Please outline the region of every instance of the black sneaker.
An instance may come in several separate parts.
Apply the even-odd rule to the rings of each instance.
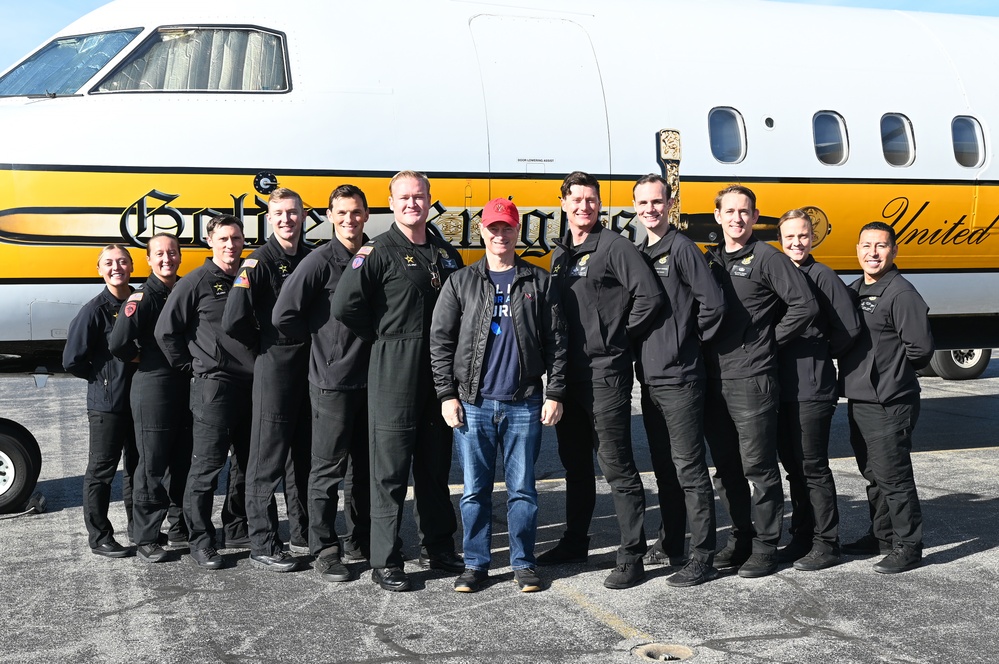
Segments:
[[[794,538],[785,546],[778,549],[777,554],[778,563],[792,563],[808,554],[812,549],[812,541]]]
[[[191,551],[191,558],[200,568],[216,570],[223,567],[223,558],[214,547],[209,546],[204,548]]]
[[[890,542],[878,540],[873,534],[869,533],[855,541],[842,545],[841,550],[843,554],[850,555],[868,555],[887,554],[892,551],[892,546]]]
[[[661,565],[679,568],[685,565],[687,560],[683,555],[675,556],[669,556],[661,550],[653,546],[647,552],[643,557],[642,561],[644,565]]]
[[[103,557],[114,558],[122,558],[130,556],[132,553],[130,549],[121,545],[115,539],[110,539],[109,541],[91,549],[92,553]]]
[[[776,572],[778,568],[777,558],[776,554],[752,553],[739,569],[738,575],[743,578],[757,578],[767,576]]]
[[[315,560],[314,567],[319,574],[322,580],[330,582],[346,582],[351,580],[352,576],[348,568],[342,563],[340,558],[335,555],[320,556]]]
[[[841,562],[840,554],[819,550],[813,548],[804,556],[796,560],[793,564],[794,569],[805,571],[817,571],[837,565]]]
[[[454,585],[455,591],[465,593],[472,593],[476,592],[482,588],[488,576],[488,572],[484,570],[478,570],[466,568],[460,576],[455,580]]]
[[[668,578],[665,582],[672,587],[692,587],[718,578],[718,571],[712,566],[693,559],[691,559],[681,570]]]
[[[874,571],[883,574],[891,574],[903,572],[913,569],[921,565],[922,557],[921,552],[901,544],[899,544],[884,558],[879,562],[873,566]]]
[[[158,544],[138,545],[136,552],[139,559],[149,563],[157,563],[165,561],[170,554]]]
[[[604,581],[604,587],[611,589],[624,589],[632,587],[644,579],[645,576],[643,563],[639,560],[633,563],[623,563],[618,565]]]
[[[564,538],[560,539],[558,543],[551,549],[538,555],[536,560],[537,564],[543,566],[565,564],[571,564],[586,563],[588,556],[589,537],[577,542],[569,542]]]
[[[270,571],[280,573],[296,571],[299,567],[299,560],[282,551],[280,551],[272,555],[257,555],[251,554],[250,559],[253,565]]]
[[[450,572],[461,572],[465,570],[464,561],[462,557],[452,552],[446,552],[425,556],[421,554],[418,561],[419,566],[425,568],[442,570]]]
[[[530,568],[514,569],[514,578],[521,592],[535,592],[542,590],[542,582],[534,569]]]
[[[723,570],[741,567],[749,558],[752,552],[750,547],[737,544],[731,537],[725,547],[717,553],[714,558],[714,567],[718,570]]]

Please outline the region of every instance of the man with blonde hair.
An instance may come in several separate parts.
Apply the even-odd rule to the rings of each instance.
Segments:
[[[424,174],[404,170],[391,179],[389,202],[395,220],[389,230],[363,245],[340,280],[332,304],[332,314],[360,338],[373,342],[368,376],[369,434],[372,486],[371,515],[371,552],[372,580],[388,591],[406,591],[411,584],[404,570],[400,527],[410,471],[413,476],[417,522],[422,538],[419,565],[459,573],[464,570],[464,562],[454,551],[454,533],[458,527],[447,483],[452,457],[452,435],[437,406],[430,363],[430,332],[432,313],[444,281],[463,265],[459,255],[450,244],[427,228],[431,203],[429,182]]]
[[[225,333],[258,352],[254,363],[253,404],[246,494],[248,525],[252,564],[276,573],[298,569],[298,562],[283,551],[283,543],[278,534],[278,519],[274,496],[281,481],[285,478],[285,493],[293,547],[307,552],[307,513],[305,505],[311,454],[310,411],[306,380],[310,348],[308,342],[288,338],[272,324],[272,313],[283,284],[311,250],[302,243],[304,219],[303,201],[298,193],[286,188],[278,188],[269,195],[267,218],[273,234],[242,263],[227,302],[222,322]],[[285,474],[290,452],[294,471]]]

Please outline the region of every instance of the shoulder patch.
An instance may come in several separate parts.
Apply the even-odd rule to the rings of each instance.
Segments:
[[[356,269],[360,268],[363,264],[365,260],[365,255],[358,253],[353,259],[351,265],[352,269]]]
[[[248,277],[247,273],[245,269],[235,278],[233,285],[234,288],[249,288],[250,286]]]
[[[365,245],[360,248],[356,254],[356,256],[362,256],[360,257],[366,256],[370,254],[374,248],[372,245]]]
[[[135,292],[131,294],[127,300],[129,302],[138,302],[142,300],[144,293],[142,292]]]
[[[137,310],[137,301],[132,298],[129,298],[124,307],[124,312],[125,316],[129,318],[132,317]]]
[[[249,258],[244,260],[242,264],[242,268],[247,269],[251,269],[257,266],[258,262],[258,259]]]

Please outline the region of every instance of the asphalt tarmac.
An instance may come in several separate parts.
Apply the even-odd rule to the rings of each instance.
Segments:
[[[28,376],[0,376],[2,415],[26,425],[41,443],[44,461],[38,488],[48,500],[45,514],[0,520],[0,662],[259,662],[392,662],[589,663],[650,661],[664,653],[696,662],[999,662],[999,449],[999,361],[995,361],[982,379],[962,383],[923,378],[923,408],[915,435],[914,466],[924,517],[924,566],[904,574],[885,576],[870,569],[879,558],[846,558],[844,564],[819,572],[801,572],[784,565],[776,575],[756,580],[727,575],[699,587],[677,590],[664,584],[670,568],[649,567],[646,582],[627,590],[606,590],[601,583],[613,566],[618,532],[608,488],[601,478],[588,563],[539,569],[548,585],[541,593],[519,594],[508,566],[504,491],[494,493],[494,565],[489,586],[477,594],[455,593],[452,574],[420,570],[412,559],[406,566],[414,584],[413,592],[393,594],[373,585],[366,564],[352,565],[358,580],[337,584],[323,583],[310,566],[298,573],[276,574],[252,567],[246,550],[223,550],[228,567],[215,573],[196,568],[183,548],[167,563],[147,564],[134,557],[112,561],[90,554],[82,517],[82,477],[88,456],[84,382],[67,376],[52,378],[46,388],[36,389]],[[865,533],[868,523],[866,494],[847,442],[845,404],[834,418],[832,464],[839,491],[841,540],[848,543]],[[547,549],[562,532],[564,484],[553,433],[547,430],[538,469],[540,500],[538,552]],[[649,503],[646,532],[652,540],[659,521],[653,476],[644,474]],[[633,438],[642,471],[651,469],[641,418],[635,415]],[[123,544],[125,521],[118,476],[110,515]],[[409,501],[403,535],[408,556],[419,555]],[[728,515],[719,508],[719,548],[727,537]],[[461,481],[455,458],[451,493],[457,508]]]

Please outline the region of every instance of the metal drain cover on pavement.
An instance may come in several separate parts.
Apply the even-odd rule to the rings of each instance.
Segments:
[[[649,643],[634,647],[631,652],[634,656],[650,661],[680,661],[688,659],[694,655],[694,651],[690,648],[685,646],[672,644]]]

